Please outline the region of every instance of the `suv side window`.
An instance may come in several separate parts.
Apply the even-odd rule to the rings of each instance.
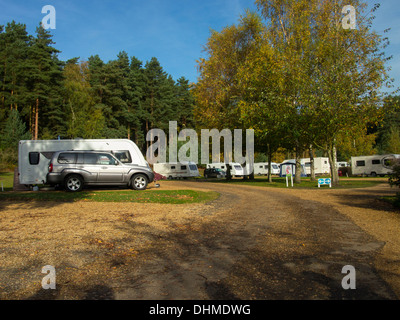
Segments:
[[[85,164],[97,164],[97,155],[93,153],[84,153],[84,157],[83,162]]]
[[[75,164],[76,162],[76,154],[74,153],[60,153],[57,160],[59,164]]]
[[[97,154],[98,160],[97,159],[97,164],[104,165],[115,165],[116,162],[114,158],[107,154]]]

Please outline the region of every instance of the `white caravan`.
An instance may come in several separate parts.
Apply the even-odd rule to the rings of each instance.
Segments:
[[[349,163],[341,161],[336,163],[338,164],[337,165],[338,169],[341,168],[345,167],[349,167]]]
[[[396,160],[400,159],[400,154],[388,154],[386,155],[379,155],[365,156],[351,157],[352,175],[368,175],[375,176],[379,175],[382,176],[393,173],[391,167]]]
[[[314,159],[314,169],[315,175],[330,175],[331,173],[330,169],[329,158],[325,157],[317,157],[315,158]],[[301,164],[304,164],[306,172],[307,175],[311,175],[311,159],[309,158],[302,158],[301,160]]]
[[[46,176],[48,172],[48,167],[53,154],[58,151],[76,150],[89,151],[87,150],[100,151],[107,151],[112,153],[123,163],[128,163],[148,167],[149,166],[143,155],[135,143],[127,139],[77,139],[73,140],[22,140],[19,142],[18,165],[18,173],[19,183],[26,186],[46,184]]]
[[[175,162],[173,163],[157,163],[153,164],[153,171],[169,179],[178,178],[185,178],[196,177],[200,176],[197,165],[193,162]]]
[[[254,174],[257,175],[268,175],[268,162],[263,162],[265,163],[254,163]],[[280,171],[279,166],[277,163],[271,163],[271,174],[274,175],[279,175]]]
[[[244,174],[244,170],[242,166],[238,163],[234,163],[233,162],[229,163],[229,164],[231,172],[230,170],[230,172],[232,176],[243,176]],[[227,172],[227,164],[225,163],[211,163],[206,165],[207,168],[218,168],[226,172]]]

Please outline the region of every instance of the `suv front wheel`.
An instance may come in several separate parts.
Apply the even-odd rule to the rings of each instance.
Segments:
[[[135,190],[145,190],[148,184],[148,180],[146,176],[143,174],[137,174],[132,178],[131,183],[131,187]]]
[[[77,192],[82,190],[83,188],[84,183],[82,177],[81,177],[78,175],[69,175],[71,176],[67,176],[64,181],[64,186],[66,190],[66,191],[73,192]]]

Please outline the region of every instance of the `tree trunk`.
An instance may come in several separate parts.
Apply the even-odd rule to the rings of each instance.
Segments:
[[[315,181],[316,180],[315,175],[314,157],[313,154],[313,147],[311,144],[309,148],[310,164],[310,179],[311,181]]]
[[[34,140],[38,140],[38,130],[39,114],[39,100],[37,97],[36,101],[35,116],[35,125]]]
[[[272,163],[271,165],[272,159],[272,151],[270,146],[268,143],[267,147],[268,145],[268,182],[271,183],[272,183]]]
[[[336,161],[336,156],[337,158],[336,151],[336,146],[334,145],[326,151],[328,151],[328,156],[331,169],[332,186],[333,185],[339,185],[339,178]]]
[[[226,174],[226,178],[227,180],[231,180],[232,178],[231,172],[230,165],[231,164],[227,163],[225,164],[227,169]]]
[[[148,131],[149,133],[149,121],[146,119],[145,125],[146,129],[146,135]],[[149,140],[148,142],[146,138],[146,148],[148,151],[149,147]]]
[[[300,159],[301,159],[302,150],[299,149],[301,148],[296,148],[296,154],[295,163],[296,161],[295,170],[294,183],[300,184],[301,182],[301,163]]]

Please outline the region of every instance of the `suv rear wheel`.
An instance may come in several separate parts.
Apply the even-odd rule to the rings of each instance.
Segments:
[[[134,190],[145,190],[148,184],[148,180],[146,176],[143,174],[137,174],[132,178],[131,185]]]
[[[64,181],[64,186],[66,190],[66,191],[73,192],[77,192],[82,190],[84,184],[83,179],[81,176],[77,175],[69,175],[71,176],[67,176]]]

